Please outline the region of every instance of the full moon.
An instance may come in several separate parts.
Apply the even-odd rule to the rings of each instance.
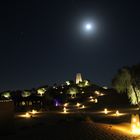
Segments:
[[[83,35],[88,37],[91,36],[96,33],[96,27],[97,29],[96,24],[94,20],[86,20],[80,23],[81,25],[79,29],[80,29],[80,33]]]
[[[89,23],[88,22],[85,26],[86,30],[91,30],[92,29],[92,25]]]

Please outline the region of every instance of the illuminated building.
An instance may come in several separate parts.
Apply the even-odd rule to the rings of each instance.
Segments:
[[[76,84],[79,84],[79,82],[82,82],[82,78],[81,73],[77,73],[76,76]]]

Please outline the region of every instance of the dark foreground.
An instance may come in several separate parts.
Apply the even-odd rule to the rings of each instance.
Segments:
[[[117,130],[116,127],[117,126],[121,124],[107,124],[99,122],[94,122],[91,118],[90,116],[83,117],[80,113],[80,115],[71,114],[73,115],[65,114],[57,114],[53,113],[49,114],[45,113],[47,114],[43,114],[36,116],[31,117],[33,118],[24,118],[16,117],[15,119],[15,123],[13,131],[10,134],[8,133],[2,136],[0,136],[0,140],[30,140],[80,140],[136,140],[140,139],[140,136],[135,136],[128,132]]]

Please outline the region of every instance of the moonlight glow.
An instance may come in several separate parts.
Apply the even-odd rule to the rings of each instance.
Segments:
[[[95,34],[97,26],[96,28],[96,26],[95,21],[91,20],[86,20],[80,23],[83,23],[80,25],[82,25],[80,29],[80,30],[83,35],[87,35],[90,36],[88,35],[92,36],[92,34]]]
[[[92,28],[92,26],[89,22],[88,25],[87,23],[85,27],[86,29],[87,30],[91,30]]]
[[[83,29],[84,31],[89,33],[94,31],[95,29],[95,24],[92,22],[85,22],[83,25]]]

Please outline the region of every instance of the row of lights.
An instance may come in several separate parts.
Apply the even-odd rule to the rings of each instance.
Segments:
[[[67,113],[67,108],[65,107],[68,107],[69,103],[65,103],[63,109],[63,113]],[[85,107],[85,105],[81,105],[80,103],[76,103],[76,105],[75,106],[79,108],[81,106],[82,109],[86,108]]]
[[[82,105],[80,103],[76,103],[76,106],[79,107]],[[66,107],[70,104],[68,103],[66,103],[65,102],[64,107]]]
[[[137,134],[140,135],[140,123],[139,114],[133,115],[135,114],[132,114],[131,121],[131,131],[133,134]],[[121,115],[119,111],[117,110],[115,114],[115,116],[120,116]],[[104,114],[108,114],[108,112],[109,112],[107,108],[104,109]]]
[[[139,115],[138,114],[136,115],[132,115],[131,120],[131,132],[134,134],[140,134],[140,124]],[[26,112],[24,116],[25,118],[29,118],[33,116],[32,115],[36,114],[37,112],[38,111],[33,109],[31,112]],[[68,103],[66,103],[64,104],[63,113],[67,113],[67,108],[66,108],[68,105]],[[107,108],[104,109],[104,114],[108,114],[109,112]],[[117,110],[115,114],[116,116],[120,116],[120,112]],[[82,104],[78,103],[75,105],[79,108],[81,105]],[[85,108],[85,107],[83,104],[81,108]]]
[[[33,117],[31,116],[37,113],[37,112],[38,111],[33,109],[31,112],[26,112],[24,116],[24,117],[28,118]]]
[[[88,101],[98,103],[98,100],[93,98],[91,95],[89,98],[90,100]]]
[[[118,109],[115,113],[116,116],[120,116],[121,115]],[[109,112],[107,108],[104,109],[104,114],[108,114],[110,111]]]

